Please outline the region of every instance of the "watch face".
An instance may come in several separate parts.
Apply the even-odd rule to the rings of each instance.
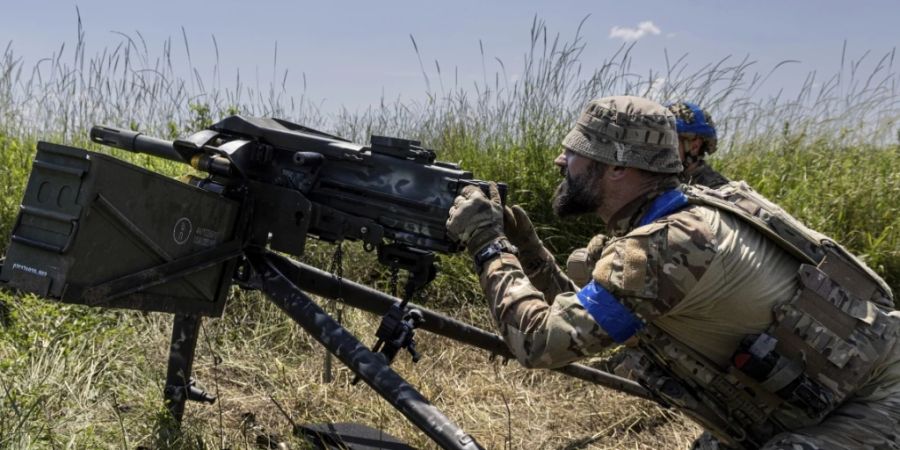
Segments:
[[[477,253],[473,259],[475,264],[476,272],[480,272],[483,267],[484,263],[496,256],[499,252],[499,243],[493,242],[482,249]]]
[[[491,243],[480,251],[476,258],[482,262],[487,258],[499,252],[498,244],[494,243]]]
[[[480,273],[485,263],[496,257],[502,252],[509,253],[515,255],[517,251],[516,247],[512,246],[507,240],[504,239],[497,241],[491,243],[475,254],[474,260],[476,271]]]

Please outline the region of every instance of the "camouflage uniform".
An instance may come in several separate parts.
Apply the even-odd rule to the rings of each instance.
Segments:
[[[777,322],[773,311],[791,315],[790,308],[803,290],[798,276],[799,259],[758,228],[723,209],[703,204],[690,204],[645,224],[639,223],[665,194],[662,188],[632,202],[614,215],[607,227],[613,237],[602,240],[599,258],[592,273],[593,283],[611,294],[644,324],[642,329],[615,337],[585,305],[581,290],[562,272],[546,249],[532,249],[524,268],[515,254],[505,253],[485,264],[479,279],[501,333],[518,360],[526,367],[557,367],[595,353],[617,341],[639,349],[638,355],[670,370],[656,379],[644,378],[643,382],[721,438],[728,439],[731,432],[741,432],[744,423],[761,424],[761,429],[748,429],[758,440],[742,442],[740,446],[773,449],[862,448],[900,448],[900,349],[896,337],[900,315],[885,306],[892,300],[882,281],[877,306],[866,297],[847,307],[862,320],[876,326],[877,334],[865,335],[878,351],[861,350],[841,351],[836,340],[822,343],[813,325],[791,325],[798,336],[814,340],[821,354],[810,354],[812,365],[820,358],[861,361],[866,364],[845,366],[845,370],[863,370],[853,383],[834,387],[847,395],[819,416],[764,391],[760,397],[746,400],[747,394],[734,386],[759,385],[733,369],[732,359],[745,338],[770,332]],[[724,417],[695,399],[720,398],[723,394],[753,404],[734,410],[736,414],[756,410],[761,417]],[[573,145],[591,145],[581,119],[573,132],[583,136]],[[642,163],[661,163],[670,174],[673,165],[658,155],[644,158]],[[616,158],[638,153],[621,146],[612,146]],[[571,134],[563,145],[572,146]],[[864,328],[854,320],[850,325]],[[772,420],[781,428],[770,427]]]
[[[772,322],[772,311],[775,306],[788,300],[797,292],[796,260],[756,231],[733,217],[704,206],[692,206],[644,227],[634,228],[634,223],[645,211],[650,199],[640,199],[618,218],[610,244],[606,246],[593,273],[595,280],[621,299],[633,297],[640,316],[668,335],[724,367],[744,336],[763,332]],[[518,360],[527,367],[556,367],[598,352],[614,342],[576,297],[578,289],[550,259],[544,267],[534,267],[526,274],[515,256],[504,254],[487,265],[479,278],[501,332]],[[894,433],[900,423],[900,346],[895,345],[883,357],[872,377],[857,390],[857,394],[822,421],[776,437],[766,448],[863,448],[865,444],[880,443],[888,448],[900,448],[900,438]],[[542,282],[531,284],[529,275]]]
[[[582,286],[590,281],[590,272],[600,256],[597,244],[608,240],[605,234],[597,234],[592,240],[588,247],[576,249],[568,257],[566,265],[566,271],[577,286]],[[712,188],[719,188],[727,184],[729,180],[711,167],[705,160],[701,159],[692,167],[684,170],[679,177],[685,184],[706,186]]]

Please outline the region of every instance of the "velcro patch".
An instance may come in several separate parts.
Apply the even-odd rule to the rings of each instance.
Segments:
[[[648,299],[655,298],[657,293],[659,260],[658,247],[653,236],[640,235],[636,236],[630,236],[618,239],[605,249],[593,272],[594,279],[600,283],[611,292],[617,296],[638,297]]]
[[[644,239],[624,239],[623,288],[627,291],[639,292],[644,290],[645,285],[647,284],[648,262],[648,247]]]

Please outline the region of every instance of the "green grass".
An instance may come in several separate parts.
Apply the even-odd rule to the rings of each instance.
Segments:
[[[585,45],[577,34],[568,40],[553,35],[537,20],[530,31],[530,48],[518,81],[506,83],[505,66],[472,87],[453,84],[441,70],[422,72],[430,83],[425,102],[385,102],[362,112],[323,117],[302,92],[293,98],[284,82],[256,92],[241,81],[222,87],[219,78],[203,84],[175,77],[176,52],[170,44],[161,55],[150,55],[137,39],[125,38],[122,46],[91,56],[80,37],[72,54],[55,54],[45,66],[24,69],[10,46],[0,58],[0,248],[6,248],[38,139],[90,147],[85,132],[93,124],[110,123],[172,138],[202,127],[227,114],[275,115],[366,142],[371,133],[416,138],[438,151],[439,159],[457,162],[480,178],[508,182],[512,200],[528,208],[544,239],[561,259],[603,228],[595,217],[561,221],[553,216],[548,202],[560,178],[552,163],[580,105],[594,96],[617,94],[647,95],[658,100],[690,99],[710,108],[725,137],[711,162],[727,176],[746,181],[800,219],[849,247],[886,278],[895,291],[900,289],[900,173],[898,78],[890,58],[840,56],[847,61],[832,78],[811,77],[796,98],[755,98],[767,72],[757,73],[752,60],[727,58],[691,66],[687,57],[665,58],[665,67],[647,74],[630,73],[632,47],[625,46],[601,62],[587,62],[583,56]],[[62,305],[28,296],[0,292],[0,448],[251,448],[261,430],[289,435],[291,422],[278,411],[281,404],[294,421],[358,421],[385,427],[422,448],[430,443],[368,389],[349,386],[350,373],[339,366],[335,384],[320,384],[322,351],[275,307],[254,294],[234,293],[223,318],[205,321],[195,370],[206,387],[221,394],[217,406],[189,406],[184,433],[172,442],[157,441],[170,321],[167,315],[93,309]],[[539,446],[556,448],[587,439],[596,448],[686,447],[698,430],[685,419],[645,403],[552,374],[487,361],[486,355],[430,336],[421,337],[426,359],[414,368],[402,357],[397,368],[451,417],[490,448]],[[468,258],[443,256],[440,275],[428,290],[429,304],[468,322],[490,327],[488,315]],[[348,245],[346,277],[386,290],[386,272],[356,245]],[[149,157],[113,151],[115,155],[168,175],[179,175],[185,168]],[[366,342],[371,342],[376,321],[362,313],[347,312],[346,324]],[[333,246],[310,241],[305,261],[327,269]],[[533,433],[509,433],[509,426]]]

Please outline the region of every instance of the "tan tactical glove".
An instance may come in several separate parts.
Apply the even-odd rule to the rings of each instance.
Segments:
[[[446,224],[449,236],[465,245],[469,253],[473,255],[490,243],[503,236],[503,209],[499,192],[495,183],[489,183],[490,199],[485,195],[480,188],[473,186],[466,186],[455,200],[449,212],[449,217]]]
[[[510,208],[504,208],[504,229],[508,238],[518,248],[518,259],[525,273],[532,285],[543,293],[546,299],[553,299],[559,294],[565,292],[571,292],[575,287],[556,262],[554,255],[545,247],[539,238],[531,221],[523,208],[517,205]]]
[[[512,244],[518,248],[521,256],[528,254],[538,255],[544,247],[537,234],[533,224],[524,209],[518,205],[513,205],[512,207],[504,206],[504,232]]]
[[[568,277],[580,288],[588,284],[593,278],[592,273],[596,264],[599,259],[604,248],[609,238],[601,233],[592,238],[587,247],[578,249],[572,252],[568,258],[566,264]]]

